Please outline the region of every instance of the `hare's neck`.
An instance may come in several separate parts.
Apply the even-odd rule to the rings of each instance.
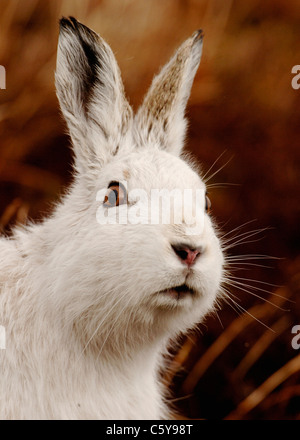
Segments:
[[[160,325],[163,320],[158,318],[154,323],[151,315],[147,321],[146,314],[119,307],[119,297],[113,302],[100,302],[95,306],[94,298],[102,294],[95,289],[95,285],[88,276],[89,264],[80,257],[80,240],[72,230],[70,216],[68,220],[70,224],[59,224],[55,217],[40,225],[34,227],[30,233],[19,232],[18,249],[24,261],[24,287],[30,286],[28,300],[31,304],[30,309],[35,316],[37,326],[34,330],[59,350],[72,352],[69,358],[76,363],[78,358],[97,364],[101,358],[102,363],[120,365],[125,372],[125,362],[129,371],[133,362],[145,371],[145,364],[150,365],[157,362],[161,352],[165,350],[168,336]],[[106,300],[111,298],[104,295]]]

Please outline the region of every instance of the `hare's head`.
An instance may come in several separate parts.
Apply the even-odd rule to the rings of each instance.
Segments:
[[[184,114],[192,83],[200,61],[202,46],[202,32],[198,31],[185,41],[168,63],[155,78],[140,108],[135,116],[125,96],[118,66],[110,47],[95,33],[74,19],[61,19],[56,78],[57,92],[63,114],[67,122],[75,153],[76,182],[74,187],[77,192],[72,203],[78,203],[78,213],[81,217],[80,245],[76,246],[76,256],[72,256],[72,262],[78,258],[78,270],[72,270],[73,292],[87,280],[88,293],[79,292],[85,311],[93,309],[93,317],[97,316],[96,310],[105,310],[108,325],[117,324],[126,317],[137,325],[152,322],[159,329],[180,331],[192,326],[212,308],[222,279],[223,256],[208,210],[209,201],[206,196],[205,185],[192,164],[180,157],[186,129]]]

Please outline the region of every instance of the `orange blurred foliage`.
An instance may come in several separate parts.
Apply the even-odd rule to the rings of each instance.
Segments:
[[[245,260],[245,264],[235,265],[233,273],[235,281],[230,290],[236,299],[236,305],[224,303],[217,316],[210,317],[201,328],[201,333],[182,340],[164,377],[174,394],[174,404],[181,417],[217,419],[226,418],[300,418],[299,357],[291,345],[291,327],[300,323],[299,285],[300,273],[299,246],[300,242],[299,199],[300,91],[292,88],[292,66],[300,64],[300,0],[243,0],[153,0],[149,1],[129,0],[54,0],[50,1],[32,0],[1,0],[0,33],[0,64],[6,68],[6,90],[0,90],[0,228],[7,234],[14,222],[24,222],[28,217],[38,220],[51,211],[51,206],[71,180],[71,152],[55,94],[54,77],[59,17],[72,15],[98,32],[109,42],[119,63],[128,97],[134,108],[138,106],[154,75],[181,42],[200,27],[205,33],[203,58],[196,77],[188,107],[189,131],[186,148],[193,153],[211,177],[208,182],[210,197],[213,202],[213,213],[225,235],[244,224],[235,234],[262,229],[262,233],[251,237],[230,250],[230,254]],[[247,260],[242,255],[272,255],[280,259]],[[282,284],[281,289],[263,283]]]

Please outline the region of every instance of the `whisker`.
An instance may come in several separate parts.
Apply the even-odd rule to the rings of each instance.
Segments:
[[[275,331],[263,322],[253,315],[246,309],[241,306],[241,305],[237,303],[228,295],[227,297],[235,304],[238,309],[242,310],[242,311],[250,316],[255,320],[265,327],[266,328],[271,331],[275,333],[276,333]]]
[[[222,238],[223,243],[227,244],[235,240],[237,240],[243,237],[243,238],[247,238],[252,236],[257,235],[271,228],[261,228],[259,229],[253,230],[244,232],[238,235],[235,235],[224,240],[225,235]]]
[[[232,296],[234,296],[231,292],[227,292],[227,291],[225,288],[223,291],[223,299],[226,304],[229,305],[232,310],[240,316],[241,316],[245,313],[243,312],[242,314],[242,311],[238,308],[238,304],[239,305],[237,301],[233,300]]]
[[[234,277],[234,280],[247,281],[248,281],[260,284],[266,285],[277,288],[281,287],[283,286],[281,286],[267,282],[259,280],[252,279],[240,277]],[[230,276],[229,277],[230,279]]]
[[[269,300],[251,291],[244,287],[239,286],[234,283],[231,284],[233,285],[240,290],[245,292],[264,301],[264,302],[268,303],[278,309],[285,312],[289,312],[291,310],[285,309],[281,307]]]
[[[205,178],[208,174],[213,168],[215,165],[227,151],[228,150],[224,150],[213,163],[210,167],[206,172],[202,178],[203,182]]]
[[[240,300],[240,298],[238,297],[230,291],[225,288],[227,287],[223,286],[222,285],[222,290],[224,294],[225,292],[226,297],[231,298],[229,299],[235,298],[236,302],[239,302]]]
[[[206,185],[209,180],[210,180],[218,173],[228,165],[234,156],[232,156],[227,162],[218,169],[211,175],[205,180],[205,175],[202,180],[204,181],[205,185]],[[208,174],[207,172],[206,175]]]
[[[223,182],[221,183],[219,183],[207,184],[206,187],[208,190],[212,188],[222,188],[230,186],[241,186],[240,184]]]
[[[251,285],[246,283],[242,283],[234,280],[235,279],[229,279],[229,277],[228,276],[229,282],[228,280],[228,284],[234,285],[239,288],[240,285],[246,287],[246,288],[250,288],[254,290],[263,292],[285,300],[289,302],[294,304],[296,302],[292,300],[281,295],[277,293],[260,288],[256,286]],[[289,310],[281,309],[284,311],[291,311]],[[255,294],[253,293],[252,293],[253,295]]]
[[[258,238],[254,240],[250,240],[248,239],[263,232],[269,228],[264,228],[266,229],[262,229],[251,231],[247,233],[240,234],[239,236],[233,237],[230,238],[226,240],[222,240],[224,244],[223,248],[226,252],[227,249],[235,248],[234,247],[250,243],[258,242],[258,241],[262,240],[262,237]]]
[[[222,329],[224,330],[225,328],[217,311],[216,310],[216,315]]]
[[[257,286],[254,286],[250,284],[242,282],[239,281],[229,275],[230,276],[227,276],[228,283],[232,284],[230,285],[242,286],[266,293],[270,294],[274,292],[272,292],[270,291]],[[250,281],[252,281],[251,279]]]
[[[241,261],[232,261],[234,262],[229,262],[229,266],[231,271],[234,270],[249,270],[249,268],[238,267],[236,268],[232,268],[232,266],[242,266],[240,265],[246,266],[257,267],[262,268],[273,269],[273,267],[265,265],[254,263],[245,262]]]
[[[260,237],[259,239],[251,240],[242,241],[242,239],[240,242],[236,243],[234,243],[230,245],[224,247],[223,250],[226,251],[229,249],[231,249],[237,246],[239,246],[252,243],[256,243],[262,240],[261,239]]]
[[[271,256],[267,255],[259,254],[246,254],[242,255],[227,255],[226,258],[227,261],[236,261],[259,260],[263,259],[276,260],[282,260],[282,258],[278,257]]]
[[[225,237],[230,234],[234,233],[236,231],[240,230],[246,226],[258,220],[254,219],[249,221],[248,221],[227,232],[228,233],[223,234],[223,237]]]

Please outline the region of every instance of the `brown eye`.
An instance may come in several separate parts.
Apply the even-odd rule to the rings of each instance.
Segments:
[[[126,190],[124,186],[120,183],[118,182],[111,182],[106,193],[103,204],[106,207],[115,207],[126,203]]]
[[[208,214],[210,212],[211,206],[211,202],[208,196],[206,194],[205,199],[205,210]]]

